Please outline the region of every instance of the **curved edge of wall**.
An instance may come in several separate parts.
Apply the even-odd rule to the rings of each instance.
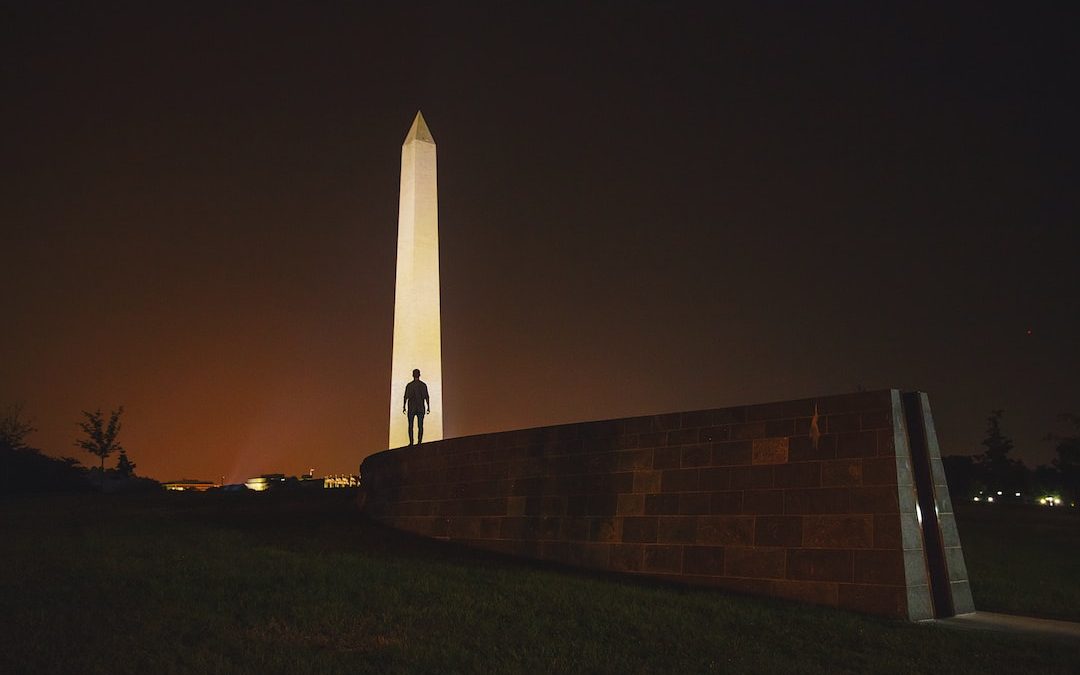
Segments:
[[[580,423],[455,438],[375,453],[361,463],[361,487],[366,515],[403,531],[505,554],[751,594],[783,598],[902,619],[917,620],[974,610],[926,394],[915,393],[920,414],[912,418],[903,392],[891,389],[763,404]],[[911,448],[923,453],[931,488],[918,486]],[[935,530],[919,503],[929,489]],[[934,546],[940,537],[941,561],[927,555]]]

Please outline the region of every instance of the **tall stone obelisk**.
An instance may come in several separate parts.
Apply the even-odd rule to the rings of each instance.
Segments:
[[[419,111],[402,145],[399,207],[397,263],[390,405],[389,448],[408,445],[407,417],[401,412],[405,386],[412,378],[413,369],[421,370],[421,379],[427,384],[431,402],[431,413],[424,418],[424,442],[443,439],[443,417],[437,192],[436,145],[422,115]]]

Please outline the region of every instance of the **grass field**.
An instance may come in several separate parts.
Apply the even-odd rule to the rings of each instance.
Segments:
[[[977,609],[1076,621],[1080,621],[1080,509],[982,504],[957,504],[958,526],[973,587],[973,594]]]
[[[443,546],[388,531],[357,516],[347,490],[316,495],[160,495],[134,498],[92,495],[0,501],[2,564],[0,568],[0,673],[286,672],[291,673],[382,672],[844,672],[1075,672],[1080,646],[1031,638],[961,632],[859,616],[821,608],[699,590],[671,588],[517,562]],[[978,519],[960,521],[965,543],[995,551],[981,538],[1001,527]],[[1011,559],[985,566],[969,554],[973,571],[1015,579]],[[995,585],[976,579],[977,602],[983,599]],[[986,596],[1006,604],[1011,596],[996,589]]]

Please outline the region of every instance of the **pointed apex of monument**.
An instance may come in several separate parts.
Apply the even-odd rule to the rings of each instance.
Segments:
[[[434,140],[428,128],[421,112],[418,111],[411,127],[405,139],[404,143],[408,143],[414,141],[422,141],[434,144]]]

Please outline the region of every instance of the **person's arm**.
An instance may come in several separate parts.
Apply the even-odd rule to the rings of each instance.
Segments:
[[[430,403],[430,399],[427,387],[425,384],[424,391],[424,400],[427,406],[427,413],[430,414],[431,410]]]
[[[406,408],[408,399],[409,392],[408,391],[408,384],[405,389],[405,391],[403,399],[403,413],[407,412]]]

